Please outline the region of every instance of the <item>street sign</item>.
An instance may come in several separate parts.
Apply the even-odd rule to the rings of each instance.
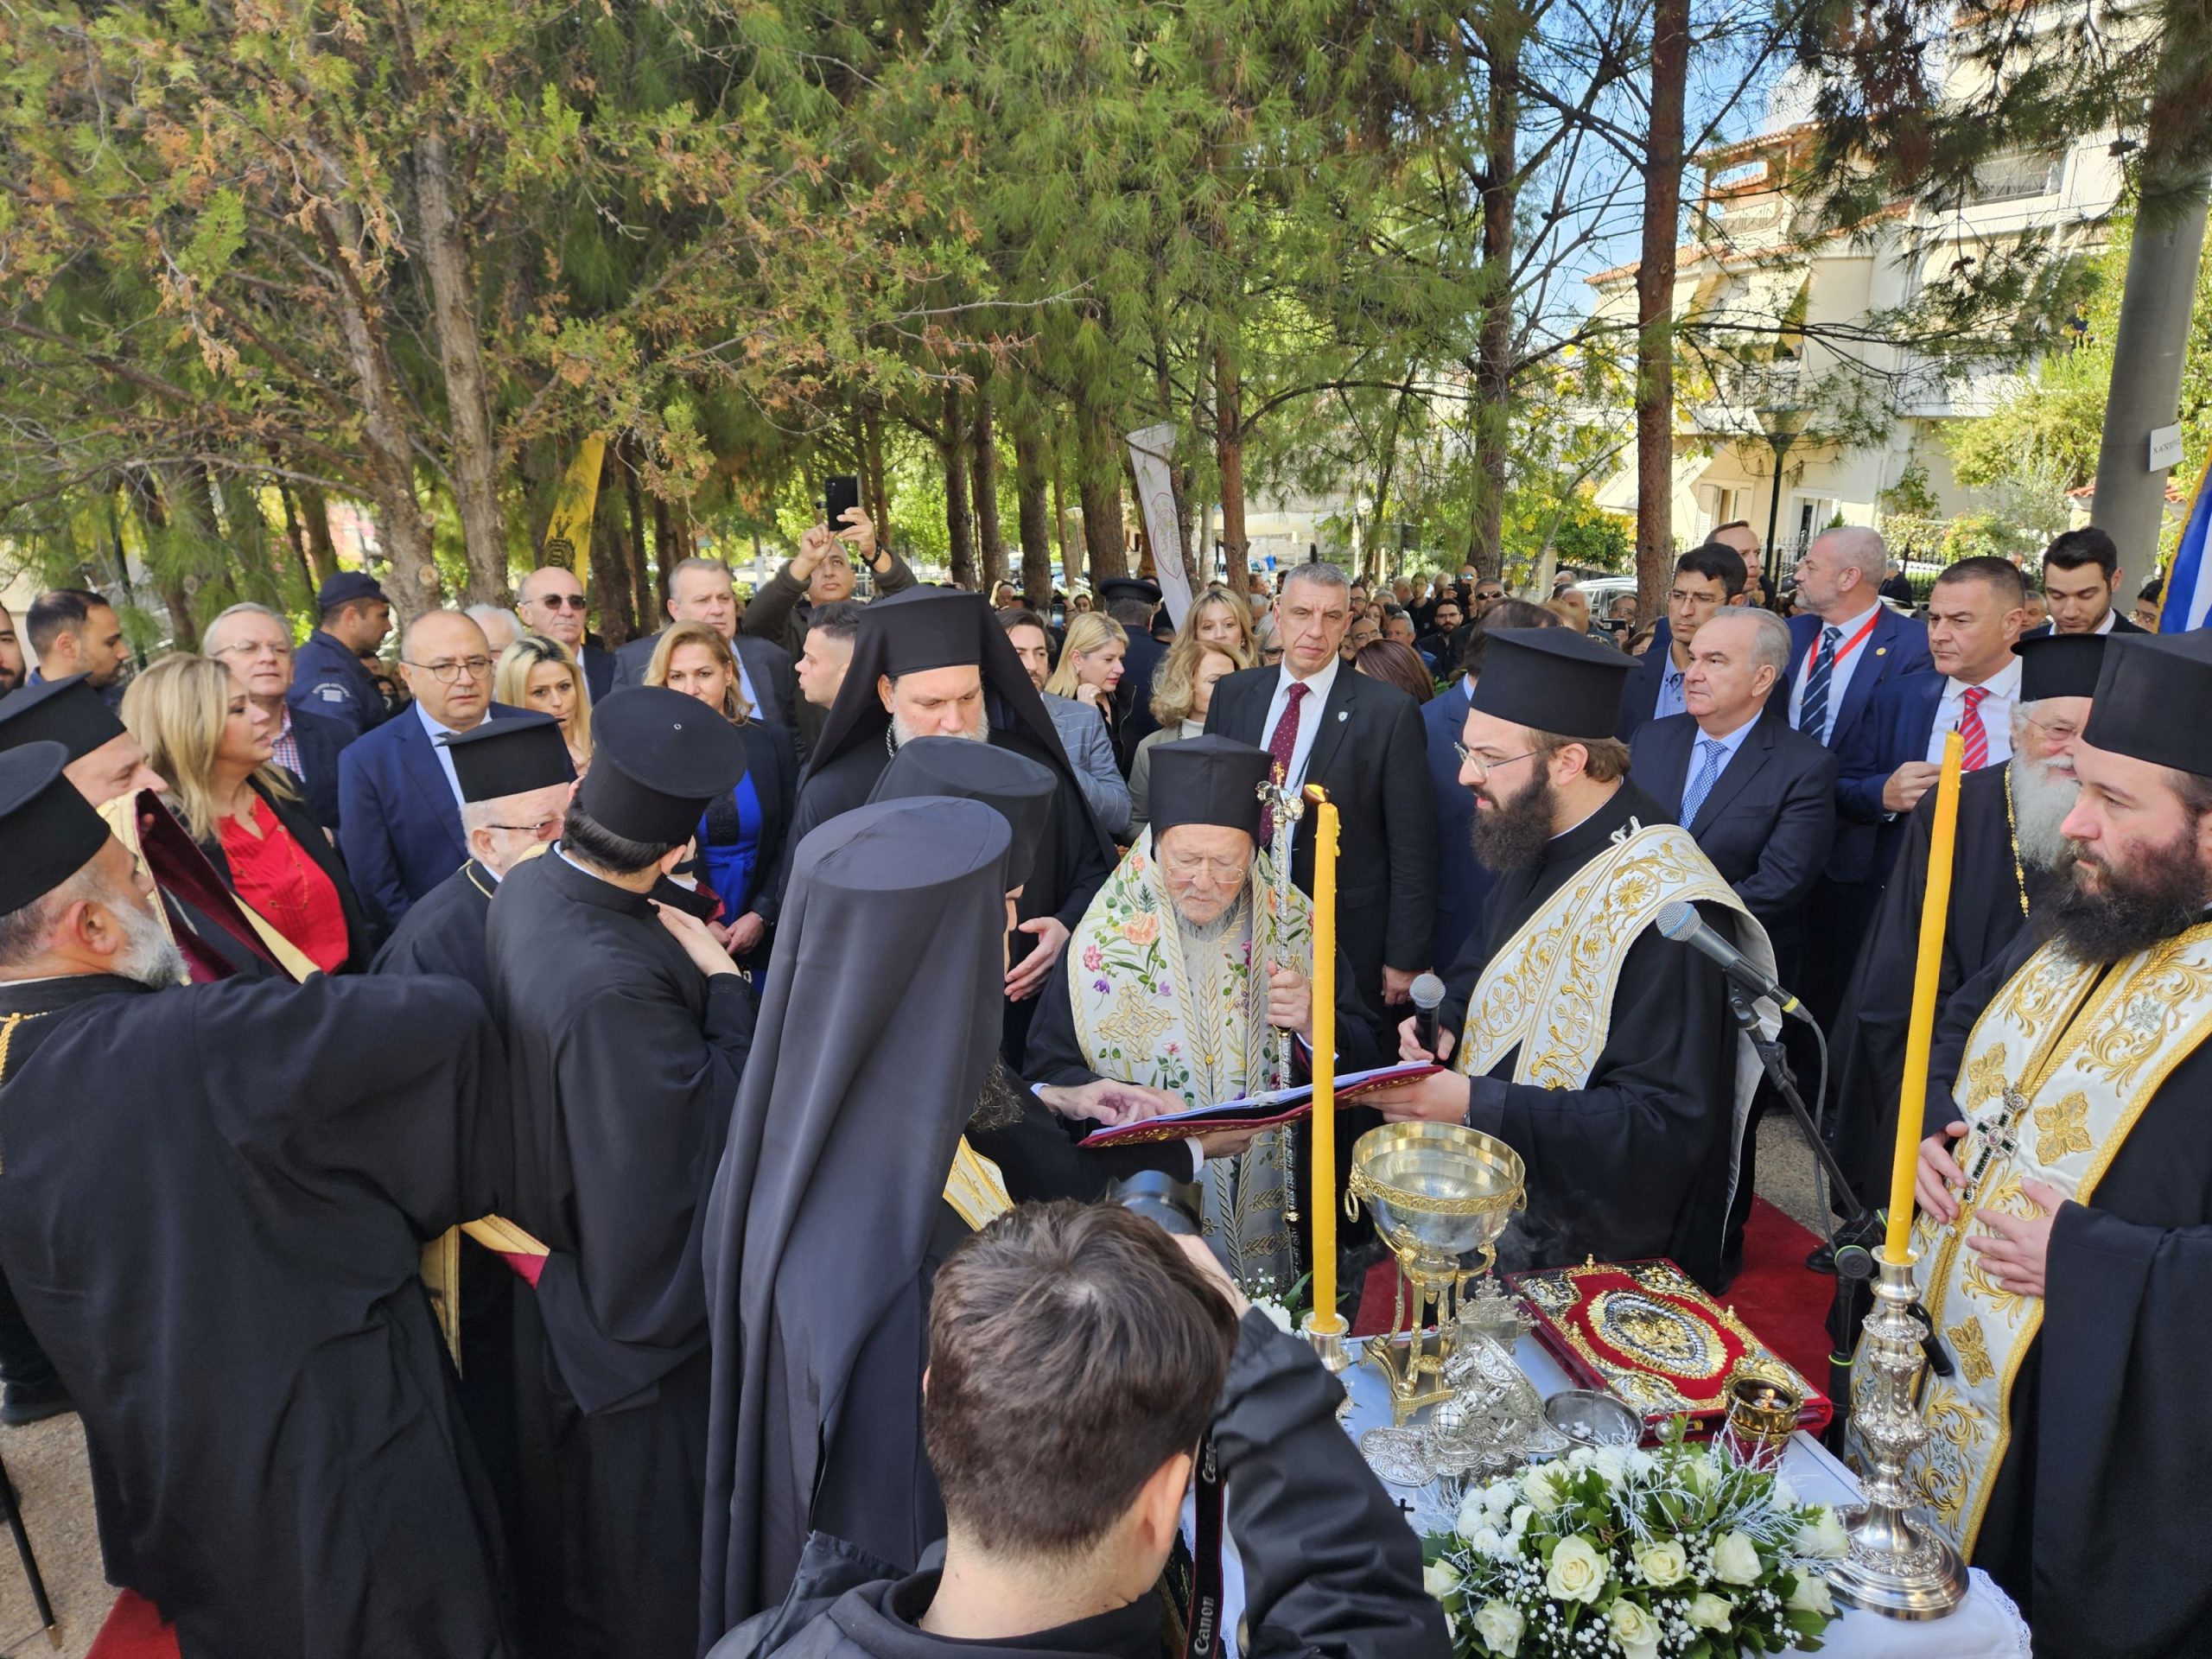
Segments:
[[[2177,466],[2183,461],[2183,429],[2178,423],[2152,429],[2148,436],[2148,468],[2154,473]]]

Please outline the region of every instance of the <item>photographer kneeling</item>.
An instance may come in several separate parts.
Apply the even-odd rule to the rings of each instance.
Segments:
[[[1241,1653],[1439,1659],[1451,1651],[1440,1607],[1422,1590],[1421,1548],[1334,1417],[1342,1390],[1303,1344],[1253,1311],[1205,1246],[1120,1208],[1060,1203],[1018,1207],[957,1248],[935,1276],[924,1417],[927,1453],[944,1494],[949,1529],[941,1566],[899,1580],[837,1541],[815,1535],[784,1606],[741,1624],[713,1649],[709,1659],[917,1659],[986,1643],[1006,1655],[1097,1655],[1160,1659],[1167,1612],[1159,1591],[1202,1441],[1210,1433],[1245,1585]]]

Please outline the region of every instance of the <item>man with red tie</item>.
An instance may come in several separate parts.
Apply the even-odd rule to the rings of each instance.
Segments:
[[[2018,697],[2021,668],[2014,650],[2024,620],[2025,590],[2019,571],[2002,557],[1980,556],[1961,560],[1942,573],[1929,603],[1928,637],[1934,669],[1901,677],[1881,688],[1839,753],[1839,804],[1843,816],[1878,827],[1871,888],[1878,894],[1902,843],[1905,818],[1936,781],[1948,734],[1955,729],[1964,738],[1964,768],[1970,772],[2010,760],[2012,708]]]

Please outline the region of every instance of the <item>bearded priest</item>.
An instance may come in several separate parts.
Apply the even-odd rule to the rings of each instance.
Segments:
[[[2019,935],[2034,909],[2066,883],[2067,842],[2060,829],[2077,795],[2073,755],[2088,714],[2109,635],[2059,633],[2020,640],[2020,697],[2011,713],[2012,759],[1963,775],[1959,796],[1955,854],[1938,985],[1938,1010]],[[1936,798],[1931,790],[1911,813],[1902,847],[1859,959],[1831,1046],[1838,1068],[1834,1135],[1836,1151],[1864,1202],[1878,1206],[1886,1201]]]
[[[1278,873],[1262,845],[1263,807],[1258,792],[1273,763],[1265,749],[1219,735],[1205,735],[1154,750],[1150,824],[1086,910],[1045,993],[1031,1030],[1025,1072],[1060,1122],[1114,1121],[1219,1103],[1275,1086],[1278,1057],[1288,1052],[1287,1033],[1312,1037],[1312,910],[1310,899]],[[1286,1291],[1300,1274],[1289,1180],[1302,1163],[1303,1127],[1293,1125],[1262,1131],[1235,1130],[1147,1148],[1154,1166],[1188,1179],[1190,1163],[1176,1167],[1160,1156],[1202,1160],[1205,1230],[1236,1280],[1252,1294]],[[1376,1065],[1381,1048],[1347,958],[1339,949],[1337,973],[1338,1071]],[[1075,1151],[1078,1169],[1095,1168],[1092,1191],[1063,1189],[1055,1196],[1094,1197],[1129,1153]]]
[[[1502,1139],[1526,1160],[1528,1209],[1499,1243],[1502,1269],[1667,1256],[1710,1288],[1723,1287],[1725,1231],[1758,1059],[1734,1024],[1723,975],[1707,957],[1662,936],[1653,925],[1667,905],[1685,901],[1770,977],[1774,957],[1764,933],[1689,836],[1627,778],[1629,748],[1611,736],[1631,658],[1565,629],[1496,632],[1462,728],[1459,782],[1474,794],[1473,855],[1497,875],[1483,922],[1449,975],[1436,1055],[1455,1069],[1365,1096],[1387,1118],[1460,1122]],[[1402,1058],[1427,1058],[1408,1020],[1400,1029]]]
[[[1931,1100],[1918,1170],[1917,1276],[1936,1336],[1955,1362],[1954,1376],[1930,1377],[1923,1410],[1935,1432],[1910,1472],[1922,1500],[1967,1555],[2010,1592],[2033,1624],[2038,1652],[2136,1658],[2202,1654],[2212,1617],[2212,1427],[2202,1400],[2212,1351],[2204,1312],[2212,1298],[2212,731],[2199,715],[2212,704],[2212,633],[2108,639],[2093,706],[2074,756],[2081,794],[2063,827],[2075,850],[2069,882],[2003,959],[1956,996],[1946,1025],[1971,1012],[1960,1005],[1993,988],[1953,1065],[1948,1101]]]

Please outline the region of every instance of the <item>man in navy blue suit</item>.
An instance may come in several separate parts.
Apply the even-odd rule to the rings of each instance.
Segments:
[[[1677,561],[1668,596],[1665,625],[1630,674],[1624,691],[1618,736],[1629,741],[1644,722],[1681,714],[1685,709],[1683,682],[1689,663],[1689,647],[1702,623],[1738,601],[1746,585],[1744,556],[1726,543],[1709,542],[1690,550]]]
[[[340,759],[340,845],[355,887],[372,918],[388,931],[411,905],[459,869],[469,855],[461,819],[461,794],[452,760],[436,740],[449,733],[472,730],[490,715],[523,714],[492,702],[493,662],[486,636],[474,620],[455,611],[431,611],[416,619],[403,638],[400,669],[415,699],[411,707],[349,745]]]
[[[1840,813],[1874,831],[1873,861],[1862,886],[1870,913],[1904,836],[1905,819],[1937,779],[1946,735],[1957,729],[1965,740],[1965,769],[1970,772],[2011,758],[2011,712],[2018,700],[2021,669],[2014,648],[2022,630],[2025,589],[2018,570],[2001,557],[1979,556],[1958,561],[1939,576],[1929,597],[1927,635],[1934,667],[1884,684],[1839,752]]]
[[[1782,680],[1789,652],[1789,632],[1781,620],[1764,611],[1736,607],[1723,610],[1699,627],[1685,677],[1687,712],[1645,723],[1631,741],[1632,776],[1693,837],[1770,935],[1785,983],[1791,979],[1803,905],[1825,866],[1835,830],[1837,761],[1824,747],[1770,714],[1770,698]]]

